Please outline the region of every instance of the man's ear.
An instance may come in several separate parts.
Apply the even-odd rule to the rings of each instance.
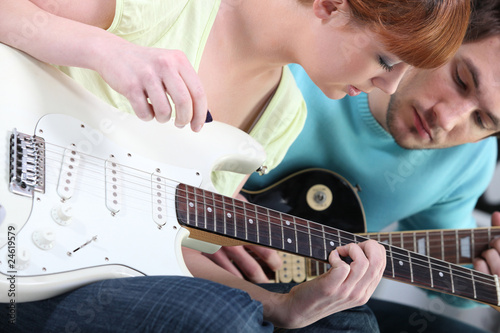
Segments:
[[[337,14],[338,13],[345,13],[349,12],[349,5],[347,0],[314,0],[313,5],[313,10],[316,16],[321,19],[328,19]]]

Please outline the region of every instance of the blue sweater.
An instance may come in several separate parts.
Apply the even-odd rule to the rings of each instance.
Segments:
[[[391,136],[374,118],[369,108],[367,94],[336,100],[329,99],[315,85],[299,65],[291,65],[292,72],[305,99],[308,113],[304,129],[289,149],[282,163],[265,176],[251,175],[244,188],[251,190],[260,190],[293,173],[308,168],[323,168],[334,171],[345,178],[353,185],[359,185],[362,189],[358,194],[364,207],[368,232],[379,231],[396,221],[400,230],[445,229],[472,228],[476,226],[472,213],[478,198],[486,189],[493,175],[497,152],[497,139],[489,138],[478,142],[445,149],[427,150],[409,150],[399,147]],[[440,294],[449,303],[463,307],[475,306],[477,303],[451,296]]]
[[[496,139],[491,138],[478,142],[445,149],[425,150],[409,150],[399,147],[389,133],[384,130],[369,111],[367,94],[361,94],[356,97],[347,97],[341,100],[332,100],[325,96],[314,84],[299,65],[291,65],[292,72],[304,96],[308,110],[307,118],[303,131],[289,149],[281,164],[265,176],[252,175],[245,186],[246,189],[255,190],[268,186],[290,174],[307,168],[316,167],[332,170],[344,177],[353,185],[360,185],[362,190],[359,194],[365,211],[368,232],[379,231],[393,222],[399,221],[399,230],[462,228],[476,227],[472,212],[478,198],[486,189],[493,175],[497,155]]]

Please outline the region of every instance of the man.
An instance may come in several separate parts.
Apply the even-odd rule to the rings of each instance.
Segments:
[[[481,1],[476,6],[472,23],[464,44],[451,62],[436,70],[410,70],[403,78],[396,93],[391,97],[378,91],[338,101],[328,99],[310,80],[299,66],[291,66],[295,78],[306,100],[309,112],[305,127],[288,152],[280,166],[265,176],[252,175],[244,188],[251,190],[262,189],[297,171],[312,167],[320,167],[335,171],[354,184],[359,184],[362,190],[359,194],[365,210],[368,231],[378,231],[395,221],[399,221],[399,229],[406,230],[442,228],[475,228],[472,212],[478,198],[485,190],[492,176],[496,158],[496,135],[500,129],[500,98],[498,94],[500,78],[500,66],[494,66],[500,46],[500,3],[496,1]],[[500,239],[491,241],[491,248],[474,260],[474,267],[480,271],[500,275]],[[229,249],[226,254],[222,253],[214,260],[231,270],[224,256],[234,260],[239,254],[238,249]],[[255,266],[244,262],[243,271],[256,279],[261,279],[262,274],[254,271]],[[492,224],[499,225],[499,217],[497,213],[492,216]],[[275,257],[266,253],[270,262]]]

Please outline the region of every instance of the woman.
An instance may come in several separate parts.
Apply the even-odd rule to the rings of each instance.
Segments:
[[[378,88],[390,94],[409,65],[428,68],[440,66],[453,54],[461,43],[469,16],[469,2],[465,0],[369,0],[308,0],[298,1],[226,0],[88,1],[74,2],[5,0],[0,3],[0,41],[22,50],[43,61],[59,65],[61,69],[111,104],[146,120],[155,118],[162,123],[170,118],[172,105],[176,108],[175,125],[183,126],[190,122],[193,130],[200,130],[209,107],[214,118],[249,132],[265,147],[268,157],[266,164],[270,170],[277,164],[302,127],[305,117],[305,105],[285,64],[294,62],[301,64],[324,92],[333,99]],[[186,262],[193,275],[213,280],[248,292],[255,301],[250,302],[258,318],[282,327],[302,327],[330,314],[365,303],[380,280],[385,264],[384,248],[373,242],[341,246],[329,256],[333,269],[320,278],[297,287],[285,295],[270,293],[235,277],[194,252],[186,251]],[[136,309],[150,313],[143,299],[160,294],[146,277],[132,279],[134,286],[120,284],[119,292],[113,294],[111,305],[124,304],[132,289],[153,291],[146,297],[133,298],[134,305],[120,310],[131,314],[125,318],[110,308],[92,312],[92,319],[79,313],[70,321],[98,330],[96,315],[104,313],[108,324],[142,319]],[[216,185],[223,194],[235,194],[242,179],[220,174]],[[36,309],[46,307],[66,317],[60,297],[42,304],[33,304]],[[159,286],[174,285],[175,276],[162,280],[155,279]],[[77,292],[99,293],[100,284],[93,284],[99,291],[82,288]],[[339,257],[350,256],[354,261],[349,267]],[[160,318],[175,312],[171,309],[162,309]],[[204,295],[206,285],[201,284],[197,293]],[[54,320],[46,325],[53,330],[58,321]],[[229,299],[234,289],[225,290]],[[272,325],[262,325],[261,330],[269,329]],[[164,303],[162,297],[152,305]],[[81,310],[82,303],[72,307]],[[185,322],[196,320],[195,315]],[[18,311],[28,312],[20,306]],[[170,95],[172,103],[164,95]]]

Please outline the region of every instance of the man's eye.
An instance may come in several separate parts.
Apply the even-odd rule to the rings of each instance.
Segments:
[[[455,72],[456,81],[457,83],[460,87],[461,88],[465,90],[467,87],[463,80],[461,78],[458,72],[458,67]]]
[[[475,114],[475,119],[477,124],[480,128],[485,129],[485,125],[481,117],[480,113],[476,111]]]

